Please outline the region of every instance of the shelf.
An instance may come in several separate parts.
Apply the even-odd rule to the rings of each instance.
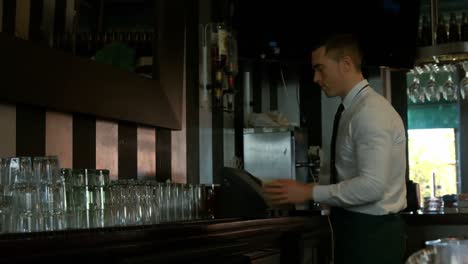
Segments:
[[[457,61],[462,60],[468,60],[468,42],[466,41],[464,42],[455,42],[451,43],[439,44],[434,46],[430,46],[422,47],[417,50],[417,55],[416,64],[433,63],[436,59],[441,62]]]

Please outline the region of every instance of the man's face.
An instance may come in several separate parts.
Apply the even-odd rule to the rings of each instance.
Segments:
[[[314,72],[314,82],[318,84],[328,97],[341,96],[343,88],[342,85],[342,75],[340,66],[338,62],[328,57],[325,52],[325,47],[321,47],[312,52],[312,65]]]

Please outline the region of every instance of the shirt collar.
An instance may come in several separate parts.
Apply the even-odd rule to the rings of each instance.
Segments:
[[[345,97],[342,102],[343,106],[344,104],[344,109],[348,109],[350,107],[353,100],[364,87],[368,85],[368,81],[365,79],[355,85],[351,90]]]

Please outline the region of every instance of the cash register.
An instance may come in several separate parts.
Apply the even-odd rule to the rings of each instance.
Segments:
[[[245,170],[226,167],[222,169],[221,178],[221,184],[215,200],[215,218],[237,218],[252,219],[273,217],[284,216],[288,216],[294,209],[294,205],[289,205],[275,206],[270,204],[262,189],[262,180],[256,177]]]

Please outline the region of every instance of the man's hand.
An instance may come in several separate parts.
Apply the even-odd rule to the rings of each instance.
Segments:
[[[300,203],[307,201],[312,199],[313,195],[312,194],[314,184],[306,184],[297,182],[293,180],[282,179],[270,182],[264,185],[263,189],[266,194],[268,198],[273,204]]]

